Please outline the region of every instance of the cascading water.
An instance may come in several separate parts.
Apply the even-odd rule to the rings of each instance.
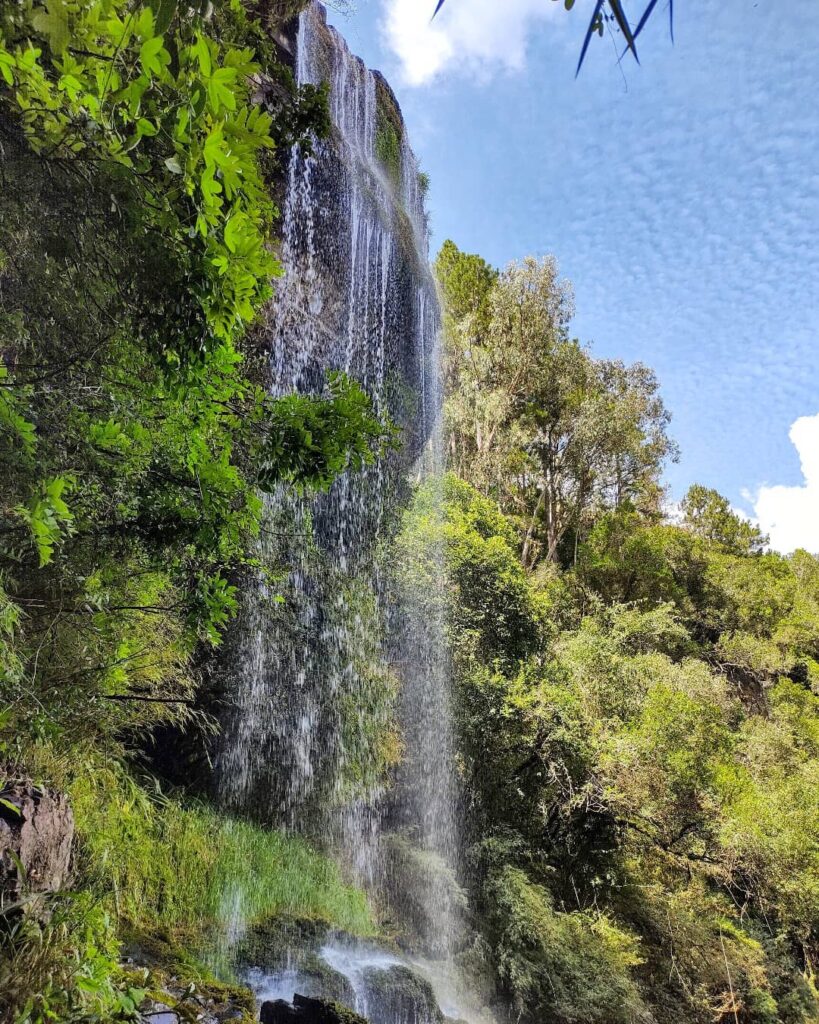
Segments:
[[[426,952],[441,960],[458,946],[457,841],[449,685],[441,600],[434,611],[388,580],[379,556],[398,519],[409,477],[441,471],[436,425],[440,408],[438,361],[439,308],[429,265],[423,182],[394,97],[384,79],[351,54],[341,36],[327,25],[322,6],[314,2],[299,18],[295,73],[300,84],[329,82],[333,135],[306,153],[296,146],[289,161],[281,257],[285,270],[269,320],[272,393],[321,391],[327,371],[340,370],[363,383],[378,411],[402,427],[402,452],[388,454],[365,472],[344,475],[326,495],[307,501],[283,490],[267,500],[261,553],[266,564],[287,566],[287,577],[259,587],[244,609],[242,637],[230,670],[235,692],[218,763],[219,788],[225,805],[261,818],[331,837],[359,882],[388,902],[399,892],[415,904],[415,929]],[[257,990],[285,991],[299,974],[291,967],[257,982]],[[426,858],[451,883],[444,892],[412,868]],[[225,895],[233,936],[241,932],[241,893]],[[402,751],[394,792],[383,792],[385,768]],[[343,950],[343,963],[389,954]],[[397,714],[401,740],[390,733]],[[444,586],[443,559],[436,587]],[[402,1024],[395,1014],[381,1024]],[[322,953],[331,962],[332,945]]]
[[[383,106],[395,103],[385,83],[351,55],[342,38],[327,26],[319,4],[301,15],[296,72],[300,83],[329,81],[334,135],[307,156],[297,148],[290,157],[282,253],[285,275],[270,317],[272,389],[275,394],[321,391],[328,370],[342,370],[365,385],[378,413],[388,413],[403,429],[404,457],[387,457],[362,473],[344,475],[325,497],[304,502],[283,491],[269,499],[264,542],[266,561],[290,566],[280,609],[252,601],[246,617],[245,640],[235,669],[237,711],[227,725],[219,782],[226,803],[291,823],[323,808],[377,803],[378,792],[350,785],[349,768],[359,779],[377,755],[365,747],[367,730],[355,715],[359,688],[385,664],[378,607],[383,587],[375,551],[408,457],[416,455],[430,431],[436,408],[425,384],[436,377],[431,367],[439,313],[427,264],[425,216],[416,161],[406,145],[394,155],[401,172],[378,155],[379,139],[389,128]]]

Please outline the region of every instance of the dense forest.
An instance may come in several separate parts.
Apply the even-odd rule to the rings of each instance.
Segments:
[[[275,286],[285,155],[296,142],[306,150],[332,132],[326,86],[299,85],[272,37],[305,3],[222,1],[192,9],[169,0],[16,0],[0,5],[0,709],[0,1019],[16,1024],[142,1020],[146,1003],[179,982],[178,1019],[201,1019],[199,1000],[232,1001],[245,1020],[257,1020],[255,1002],[223,961],[225,897],[240,890],[250,924],[317,921],[346,934],[413,946],[377,899],[361,890],[328,842],[224,811],[197,778],[163,770],[178,749],[206,751],[217,727],[207,685],[251,578],[275,591],[288,567],[260,556],[267,494],[326,492],[342,474],[363,472],[401,448],[401,433],[360,382],[335,370],[315,393],[270,396],[261,330]],[[693,485],[678,508],[668,509],[662,470],[677,454],[656,378],[648,367],[597,358],[571,335],[572,296],[553,259],[527,259],[501,271],[445,242],[434,267],[443,305],[443,474],[414,476],[382,539],[387,573],[444,631],[451,677],[461,862],[449,883],[466,922],[456,964],[498,1021],[806,1024],[819,1020],[814,970],[819,949],[819,559],[802,550],[783,557],[713,489]],[[20,838],[38,813],[51,831],[57,874],[49,879]],[[393,754],[378,766],[388,790],[402,755],[396,722],[378,717],[361,728],[384,732]]]
[[[572,1021],[807,1021],[816,1019],[817,837],[817,641],[819,637],[819,561],[804,550],[783,558],[713,490],[694,485],[673,516],[663,507],[662,460],[675,455],[656,381],[649,369],[595,358],[568,335],[572,297],[553,260],[527,260],[500,273],[447,242],[435,265],[447,305],[445,426],[451,471],[443,482],[443,513],[427,487],[418,493],[403,532],[403,569],[425,594],[436,544],[445,544],[450,586],[445,594],[456,681],[464,792],[472,833],[468,855],[475,885],[472,895],[482,937],[471,954],[491,964],[520,1019]]]

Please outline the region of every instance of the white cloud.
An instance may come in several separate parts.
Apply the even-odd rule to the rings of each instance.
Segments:
[[[803,486],[762,486],[755,496],[751,496],[757,522],[762,531],[770,535],[772,547],[784,553],[789,553],[797,548],[804,548],[813,553],[819,553],[819,414],[811,417],[802,417],[793,423],[788,435],[799,453],[804,482]]]
[[[446,70],[453,70],[486,76],[499,69],[516,70],[525,66],[527,38],[532,21],[556,17],[564,7],[545,0],[448,0],[436,18],[431,20],[436,0],[385,0],[385,15],[382,25],[387,44],[400,60],[404,78],[409,85],[424,85]]]

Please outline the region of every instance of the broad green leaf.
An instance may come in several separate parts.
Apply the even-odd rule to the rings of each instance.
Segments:
[[[157,6],[159,10],[155,10],[155,23],[154,30],[157,35],[164,36],[168,29],[176,13],[178,5],[177,0],[159,0]]]
[[[234,87],[237,75],[235,68],[220,68],[215,70],[208,83],[208,91],[212,107],[216,110],[223,106],[232,111],[236,109],[236,98],[234,92]]]
[[[70,34],[67,13],[60,0],[49,0],[47,10],[35,13],[31,21],[36,30],[48,38],[50,48],[53,53],[62,53],[68,45]]]
[[[228,220],[225,226],[224,236],[225,244],[231,253],[235,253],[243,234],[246,229],[246,219],[240,214],[236,214]]]
[[[210,77],[212,68],[212,64],[209,46],[207,40],[200,34],[194,47],[194,51],[198,60],[202,75],[206,78]]]
[[[17,65],[13,56],[6,50],[0,46],[0,74],[9,86],[14,86],[13,68]]]
[[[146,40],[140,48],[139,61],[146,74],[159,76],[171,58],[164,48],[162,37],[157,36]]]

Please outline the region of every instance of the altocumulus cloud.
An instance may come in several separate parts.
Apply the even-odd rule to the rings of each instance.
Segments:
[[[424,85],[445,71],[454,70],[486,76],[498,70],[517,70],[525,65],[527,35],[533,21],[553,18],[559,13],[554,4],[536,0],[449,0],[433,22],[431,18],[436,0],[384,0],[385,13],[382,25],[387,44],[398,58],[407,85]]]
[[[761,529],[770,536],[772,547],[787,554],[798,548],[804,548],[813,553],[819,553],[819,414],[811,417],[801,417],[793,423],[789,435],[799,454],[804,481],[803,486],[764,486],[750,499],[754,505],[755,517]]]

